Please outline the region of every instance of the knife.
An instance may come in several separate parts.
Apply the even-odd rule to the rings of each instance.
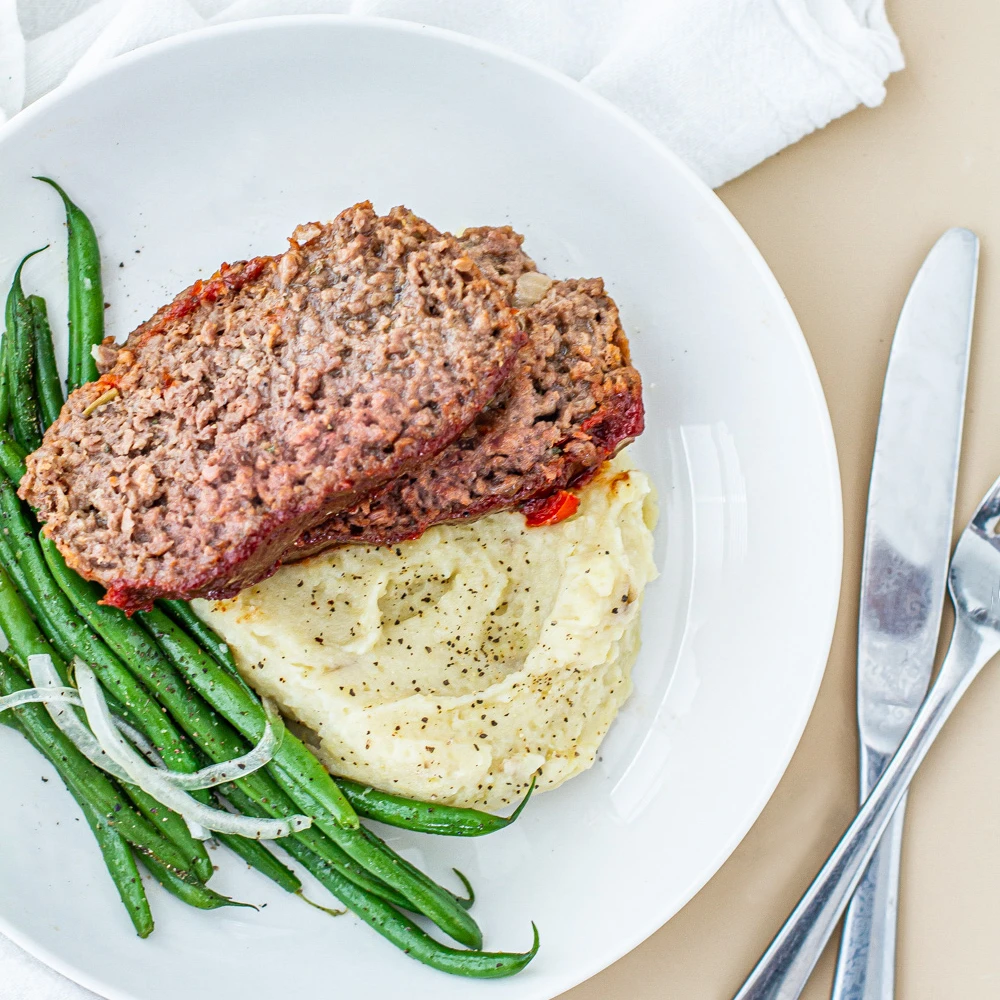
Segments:
[[[862,574],[858,644],[858,712],[860,743],[860,798],[862,803],[896,751],[926,693],[932,672],[944,601],[951,544],[980,242],[970,230],[957,228],[948,230],[934,245],[914,279],[899,317],[887,367],[869,491]],[[898,885],[905,802],[903,798],[847,911],[831,1000],[893,1000]]]

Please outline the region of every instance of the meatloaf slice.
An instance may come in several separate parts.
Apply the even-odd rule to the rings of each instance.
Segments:
[[[130,335],[119,350],[106,341],[100,379],[75,391],[29,461],[19,494],[38,509],[47,533],[74,569],[107,588],[106,602],[131,612],[160,597],[229,596],[270,574],[295,537],[441,450],[468,426],[504,383],[526,335],[516,314],[458,241],[400,207],[381,218],[365,202],[343,212],[333,223],[299,226],[284,254],[225,266],[208,282],[197,282]]]
[[[540,301],[524,311],[530,341],[520,352],[513,374],[498,396],[454,443],[416,471],[402,475],[318,527],[303,532],[285,561],[305,558],[332,546],[347,543],[389,544],[415,537],[435,523],[476,517],[517,506],[588,479],[604,461],[643,430],[644,417],[639,374],[631,364],[627,340],[620,323],[618,311],[600,279],[554,282]],[[526,257],[519,265],[508,257],[504,273],[514,276],[509,290],[512,295],[520,275],[535,268]],[[481,245],[497,248],[517,235],[502,231]]]

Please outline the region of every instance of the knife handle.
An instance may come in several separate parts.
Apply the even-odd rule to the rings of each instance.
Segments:
[[[845,918],[831,1000],[893,1000],[899,880],[903,828],[906,800],[904,796],[881,840],[875,855],[849,906]]]

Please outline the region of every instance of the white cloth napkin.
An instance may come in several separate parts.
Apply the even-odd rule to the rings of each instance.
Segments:
[[[876,107],[885,97],[884,79],[904,64],[898,43],[879,0],[354,0],[0,0],[0,123],[65,80],[73,81],[110,57],[179,32],[242,18],[294,13],[346,13],[398,17],[457,30],[493,41],[557,68],[611,99],[659,136],[712,186],[717,186],[862,103]],[[94,996],[52,972],[0,935],[0,992],[4,1000],[83,1000]]]
[[[712,186],[717,186],[862,103],[876,107],[885,97],[884,79],[903,64],[898,42],[886,19],[882,0],[234,0],[0,0],[0,122],[66,79],[79,78],[105,59],[153,41],[208,24],[276,14],[328,12],[397,17],[453,29],[494,41],[557,68],[611,99],[663,139]]]

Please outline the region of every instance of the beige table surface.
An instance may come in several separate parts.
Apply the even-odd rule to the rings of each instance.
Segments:
[[[834,844],[854,813],[856,792],[855,653],[859,574],[865,503],[882,381],[892,331],[906,290],[926,250],[947,226],[966,225],[981,235],[983,252],[957,518],[964,524],[982,493],[1000,472],[1000,4],[995,0],[894,0],[888,10],[907,57],[907,69],[889,79],[887,102],[877,110],[860,109],[722,188],[720,194],[761,250],[792,304],[812,352],[828,399],[841,462],[845,525],[845,567],[839,619],[825,679],[801,744],[768,807],[728,862],[697,897],[652,938],[608,970],[564,996],[576,1000],[603,998],[729,1000]],[[919,772],[911,792],[903,860],[897,987],[898,1000],[998,1000],[1000,996],[1000,667],[993,665],[976,681]],[[829,948],[803,997],[828,998],[835,953]]]

